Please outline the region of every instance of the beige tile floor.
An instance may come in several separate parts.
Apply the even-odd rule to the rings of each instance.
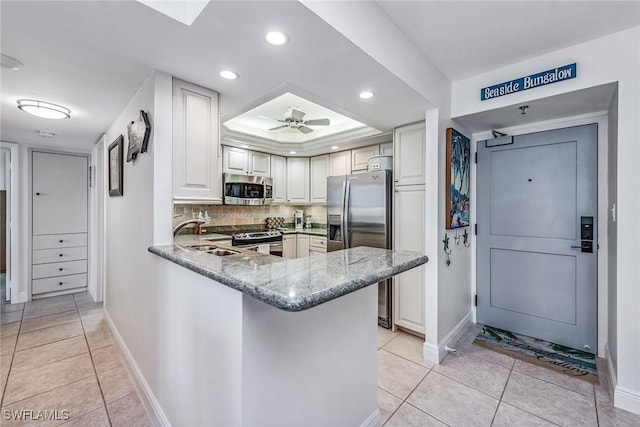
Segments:
[[[78,293],[13,305],[1,305],[0,310],[1,321],[0,330],[0,404],[2,408],[0,422],[3,426],[18,425],[50,426],[54,425],[75,426],[153,426],[152,422],[121,359],[114,340],[104,319],[102,305],[94,303],[88,293]],[[23,410],[31,413],[20,412],[25,416],[33,418],[38,416],[38,411],[58,411],[56,420],[47,421],[43,420],[20,422],[6,418]],[[62,411],[68,411],[68,419]]]
[[[640,416],[613,407],[607,380],[606,362],[599,358],[598,365],[601,385],[595,385],[548,370],[472,344],[478,330],[475,324],[454,346],[458,353],[447,355],[441,364],[434,365],[421,359],[423,340],[402,332],[394,332],[378,328],[378,402],[384,427],[439,426],[595,426],[640,427]]]

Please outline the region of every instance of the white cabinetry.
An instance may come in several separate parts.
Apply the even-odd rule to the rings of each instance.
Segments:
[[[297,234],[291,234],[289,235],[283,235],[283,259],[295,259],[297,256]]]
[[[287,158],[287,202],[291,204],[309,204],[310,200],[310,165],[309,158]]]
[[[347,175],[351,174],[351,151],[341,151],[343,152],[331,153],[329,156],[329,176],[334,176]]]
[[[393,156],[393,142],[388,142],[390,143],[380,144],[379,149],[379,154],[382,155],[388,155]]]
[[[224,173],[239,174],[246,174],[269,177],[271,173],[271,166],[270,155],[268,154],[227,146],[223,146],[223,169]]]
[[[310,159],[311,177],[310,190],[311,204],[326,204],[327,200],[327,178],[329,170],[329,155],[323,155],[321,156],[313,157]]]
[[[416,251],[424,253],[425,249],[425,217],[426,199],[424,186],[402,186],[396,187],[394,205],[394,249]],[[419,333],[424,333],[425,327],[424,299],[425,295],[425,269],[424,265],[394,276],[394,312],[395,324]]]
[[[351,169],[352,173],[358,171],[366,171],[368,168],[368,159],[379,154],[379,145],[375,145],[351,150]]]
[[[32,202],[32,223],[33,227],[32,254],[32,295],[37,296],[47,293],[71,290],[78,291],[87,287],[88,200],[88,158],[84,156],[49,153],[33,151],[32,156],[33,191]]]
[[[296,248],[297,258],[305,257],[309,257],[310,241],[310,236],[305,234],[298,234],[297,237]]]
[[[397,185],[414,185],[425,184],[425,122],[399,127],[394,130],[394,177]]]
[[[173,83],[173,197],[177,200],[199,200],[222,204],[220,169],[219,138],[219,98],[216,92],[174,78]]]
[[[309,242],[309,256],[313,255],[327,252],[327,240],[326,236],[321,236],[311,235]]]
[[[286,191],[287,169],[286,157],[271,155],[271,175],[273,182],[273,204],[281,203],[282,204],[286,203]]]

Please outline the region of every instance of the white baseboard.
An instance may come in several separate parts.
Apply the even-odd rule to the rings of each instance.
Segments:
[[[433,363],[439,364],[443,360],[446,355],[446,347],[451,345],[460,339],[468,329],[471,323],[472,311],[469,311],[451,331],[439,342],[437,346],[425,342],[423,346],[423,358]]]
[[[379,427],[381,424],[381,415],[379,409],[376,409],[361,425],[361,427]]]
[[[615,407],[640,415],[640,392],[624,387],[618,385],[617,380],[617,374],[613,368],[608,343],[605,347],[605,352],[609,374],[610,390]]]
[[[640,415],[640,392],[617,385],[614,392],[614,406],[621,409]]]
[[[145,379],[142,373],[129,350],[106,309],[105,308],[104,313],[105,319],[110,329],[118,344],[126,365],[129,371],[133,376],[138,390],[142,392],[143,396],[141,396],[145,402],[148,410],[149,409],[150,415],[156,423],[164,427],[171,427],[171,425]]]

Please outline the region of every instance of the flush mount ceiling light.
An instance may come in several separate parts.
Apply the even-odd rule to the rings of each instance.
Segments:
[[[331,148],[332,150],[336,150],[340,148],[337,146],[332,146]]]
[[[56,134],[52,132],[37,130],[36,132],[40,137],[47,138],[51,138],[55,136]]]
[[[360,93],[359,96],[362,99],[370,99],[374,97],[376,95],[371,91],[364,91]]]
[[[288,153],[292,154],[296,154],[296,151],[291,151]]]
[[[280,46],[286,44],[288,40],[288,37],[284,34],[280,32],[276,31],[269,31],[265,36],[266,40],[271,44],[276,46]]]
[[[25,66],[18,60],[4,54],[0,54],[0,64],[2,68],[10,69],[15,71],[20,70]]]
[[[238,73],[235,72],[230,70],[223,70],[218,74],[223,78],[229,80],[234,80],[238,78],[239,77]]]
[[[40,117],[50,119],[66,119],[70,118],[70,110],[59,105],[37,100],[21,99],[17,101],[19,109],[27,113]]]

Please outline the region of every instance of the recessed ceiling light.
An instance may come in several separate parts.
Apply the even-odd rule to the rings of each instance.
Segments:
[[[30,114],[40,117],[50,119],[66,119],[70,118],[70,110],[67,108],[59,105],[37,100],[21,99],[17,101],[19,109]]]
[[[225,79],[232,80],[238,79],[237,78],[239,77],[238,73],[235,72],[230,70],[224,70],[220,71],[219,75]]]
[[[292,154],[296,154],[296,151],[291,151],[288,153]]]
[[[360,93],[359,96],[362,99],[370,99],[374,97],[375,95],[373,92],[369,91],[364,91]]]
[[[288,40],[288,37],[284,34],[280,32],[276,31],[269,31],[265,36],[266,40],[271,44],[273,45],[280,46],[286,44]]]
[[[51,138],[55,136],[56,134],[52,132],[37,130],[36,133],[40,136],[44,138]]]
[[[13,70],[21,70],[24,66],[20,61],[4,54],[0,54],[0,64],[2,68],[5,68]]]
[[[332,146],[331,148],[332,150],[336,150],[340,148],[337,146]]]

